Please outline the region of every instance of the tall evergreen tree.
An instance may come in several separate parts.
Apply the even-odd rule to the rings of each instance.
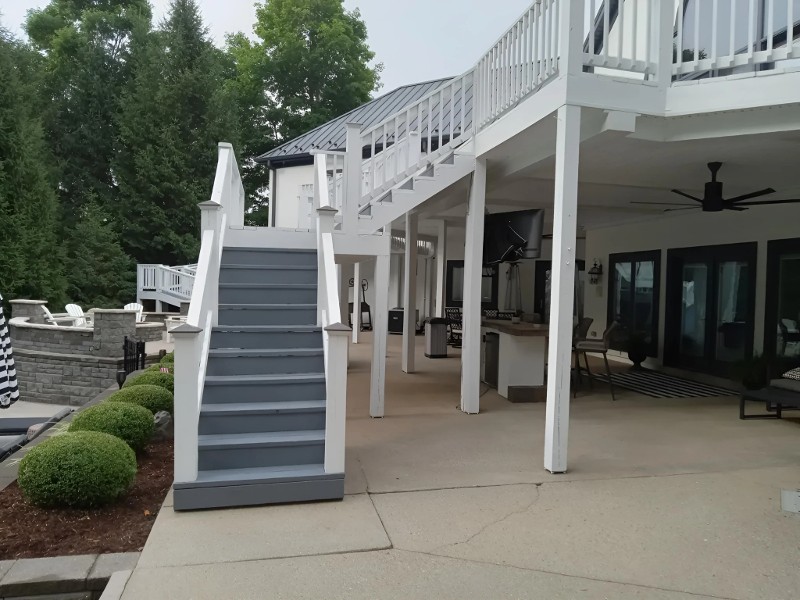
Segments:
[[[87,198],[95,197],[107,207],[113,203],[115,187],[110,167],[116,135],[115,120],[120,98],[130,74],[130,58],[137,39],[150,29],[151,12],[148,0],[53,0],[45,8],[30,12],[25,28],[34,47],[43,54],[46,73],[40,105],[43,112],[45,129],[60,171],[58,188],[63,208],[66,228],[70,229],[80,214],[81,203]]]
[[[57,238],[58,205],[48,167],[52,159],[45,145],[41,125],[33,113],[32,106],[36,104],[25,68],[36,61],[28,50],[0,28],[0,289],[6,298],[25,297],[60,303],[64,298],[63,254]]]
[[[114,173],[119,185],[120,195],[118,211],[125,250],[138,261],[174,264],[196,261],[198,252],[199,202],[209,199],[215,171],[218,141],[235,142],[235,113],[231,106],[224,84],[230,65],[223,53],[211,43],[195,0],[173,0],[166,20],[158,31],[152,33],[146,50],[135,58],[133,82],[123,98],[119,124],[119,153],[114,162]]]
[[[229,51],[236,62],[237,74],[231,85],[236,91],[241,114],[242,155],[247,159],[263,153],[368,101],[373,91],[379,89],[379,75],[383,65],[369,66],[374,56],[367,43],[367,30],[358,10],[349,12],[344,9],[342,0],[266,0],[257,6],[257,21],[253,28],[258,40],[253,42],[241,34],[229,37]],[[256,211],[265,209],[265,192],[268,185],[267,170],[245,159],[244,170],[245,187]]]

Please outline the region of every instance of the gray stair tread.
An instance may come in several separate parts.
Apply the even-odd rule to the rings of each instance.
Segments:
[[[226,348],[209,349],[209,356],[224,357],[232,357],[236,356],[247,357],[271,357],[294,356],[318,356],[323,354],[323,349],[321,346],[316,348],[301,348],[279,349],[248,349]]]
[[[322,327],[315,325],[220,325],[213,327],[212,331],[217,332],[272,332],[276,333],[293,332],[322,332]]]
[[[290,465],[274,467],[257,467],[219,470],[203,470],[199,471],[195,482],[176,484],[176,488],[209,487],[217,485],[246,485],[264,482],[275,482],[314,479],[335,478],[340,478],[341,474],[329,474],[325,473],[323,464],[309,464],[305,465]]]
[[[227,309],[250,310],[260,309],[291,310],[305,310],[316,309],[317,304],[236,304],[227,304],[219,303],[219,309]]]
[[[310,248],[272,248],[225,246],[222,251],[243,251],[247,252],[270,253],[304,254],[315,254],[317,253],[316,249]]]
[[[255,375],[206,376],[205,383],[228,385],[261,383],[280,382],[325,382],[325,377],[324,373],[299,373],[297,374],[277,374]]]
[[[201,408],[201,414],[217,415],[230,413],[235,414],[254,414],[276,412],[306,412],[311,411],[324,410],[326,405],[325,400],[310,400],[305,401],[265,402],[226,403],[218,404],[204,404]]]
[[[302,284],[298,283],[220,283],[219,288],[242,289],[312,289],[316,289],[318,284],[314,283]]]
[[[277,445],[287,445],[324,442],[325,436],[324,430],[305,430],[299,431],[233,434],[204,434],[198,436],[198,445],[201,449],[206,448],[232,448]]]
[[[242,269],[265,270],[299,270],[316,271],[318,266],[314,265],[256,265],[229,263],[221,263],[221,269]]]

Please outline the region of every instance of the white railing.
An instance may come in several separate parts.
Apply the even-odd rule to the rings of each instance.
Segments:
[[[771,64],[785,59],[800,58],[800,40],[795,39],[800,33],[800,4],[795,0],[740,0],[732,4],[729,0],[707,0],[703,2],[678,0],[678,14],[685,15],[677,20],[673,74],[683,75],[701,72],[723,71],[721,75],[739,71],[751,71],[757,68],[769,68]]]
[[[190,482],[196,480],[198,467],[198,423],[212,329],[218,322],[218,295],[219,275],[224,236],[229,224],[243,223],[244,207],[244,193],[232,146],[222,143],[219,147],[218,161],[211,201],[201,203],[201,245],[194,286],[186,322],[171,331],[175,341],[176,376],[175,381],[175,482]]]
[[[324,469],[326,473],[344,473],[348,346],[350,328],[343,324],[339,294],[339,281],[335,259],[333,236],[334,218],[336,211],[333,204],[336,200],[329,195],[327,159],[328,155],[318,153],[315,157],[315,204],[319,209],[317,215],[318,295],[318,320],[323,329],[323,342],[326,386],[326,421]]]
[[[493,121],[559,72],[561,0],[538,0],[510,27],[478,62],[475,68],[478,82],[478,123],[480,128]]]
[[[451,80],[382,122],[362,132],[359,151],[366,151],[368,156],[362,166],[362,197],[367,198],[388,188],[421,168],[423,161],[430,161],[473,135],[473,95],[474,71],[470,71]]]
[[[191,298],[193,288],[195,280],[196,270],[185,267],[169,267],[164,265],[148,264],[139,264],[137,268],[137,297],[141,298],[143,292],[152,292],[169,296],[182,300],[187,300]]]
[[[585,0],[585,8],[583,64],[588,67],[599,67],[650,76],[656,72],[659,59],[655,42],[658,34],[659,2],[671,2],[675,0],[628,0],[615,2],[603,0]]]

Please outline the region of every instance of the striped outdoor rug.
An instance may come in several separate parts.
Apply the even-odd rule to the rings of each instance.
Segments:
[[[733,390],[705,384],[645,369],[612,373],[612,381],[614,386],[634,391],[641,394],[656,398],[682,398],[728,396],[738,395],[740,393]],[[593,373],[595,379],[607,383],[608,379],[606,373]]]

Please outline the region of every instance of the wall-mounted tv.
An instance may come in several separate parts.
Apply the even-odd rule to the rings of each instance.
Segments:
[[[504,262],[514,262],[526,259],[535,259],[540,256],[544,221],[544,211],[540,209],[525,210],[491,214],[485,216],[484,233],[483,262],[487,265],[498,264]]]

